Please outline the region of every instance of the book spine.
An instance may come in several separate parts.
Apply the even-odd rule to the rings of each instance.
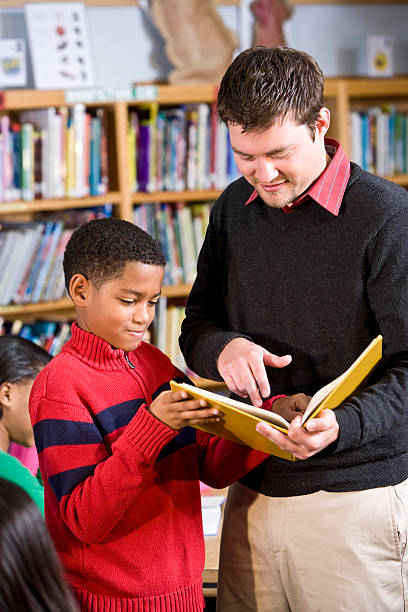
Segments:
[[[22,199],[26,201],[30,201],[34,199],[33,162],[33,124],[26,123],[21,126],[21,172],[22,194]]]

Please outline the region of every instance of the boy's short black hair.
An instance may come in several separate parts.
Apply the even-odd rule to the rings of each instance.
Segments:
[[[120,277],[127,262],[133,261],[156,266],[165,266],[166,261],[160,244],[141,228],[127,221],[114,218],[92,220],[82,225],[74,231],[65,249],[63,264],[65,279],[65,284],[68,291],[71,278],[76,274],[83,274],[95,287],[99,288],[104,282]]]

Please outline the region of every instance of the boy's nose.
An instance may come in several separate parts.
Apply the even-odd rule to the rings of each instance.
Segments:
[[[146,323],[149,319],[149,314],[147,306],[148,305],[138,304],[136,308],[133,310],[132,317],[135,322],[142,323]]]

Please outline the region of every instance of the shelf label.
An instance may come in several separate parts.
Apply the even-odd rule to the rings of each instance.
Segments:
[[[158,89],[157,85],[134,85],[132,89],[133,89],[133,100],[142,101],[153,100],[157,100],[158,96]]]

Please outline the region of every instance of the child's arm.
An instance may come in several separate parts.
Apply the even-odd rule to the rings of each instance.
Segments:
[[[203,408],[200,400],[180,400],[183,394],[164,391],[152,403],[149,411],[143,403],[112,446],[109,456],[102,436],[86,407],[63,404],[42,397],[37,400],[34,393],[30,400],[30,409],[44,482],[51,488],[57,500],[61,516],[68,527],[79,540],[89,544],[102,542],[116,526],[129,507],[152,481],[156,461],[161,451],[178,434],[177,430],[190,423],[218,419],[214,414],[214,409]],[[57,413],[61,421],[54,421]],[[150,410],[157,412],[157,417],[152,414]],[[95,513],[89,510],[97,507]]]

